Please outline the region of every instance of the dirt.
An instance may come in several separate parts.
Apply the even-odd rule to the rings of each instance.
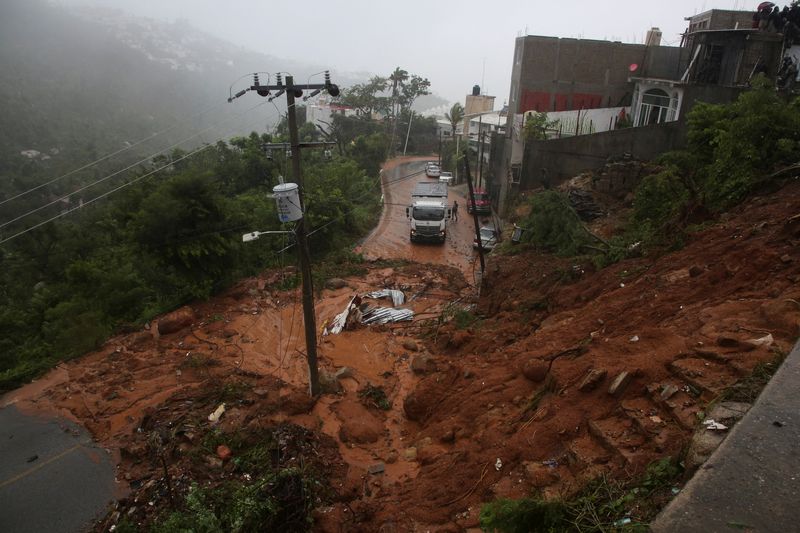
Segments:
[[[199,473],[180,453],[192,444],[186,434],[210,429],[207,416],[225,401],[219,429],[250,434],[282,427],[318,452],[330,486],[337,495],[316,512],[317,531],[459,531],[476,527],[481,504],[500,496],[519,497],[536,492],[552,497],[568,495],[601,473],[622,479],[641,471],[651,461],[679,453],[687,444],[706,407],[724,389],[750,373],[754,366],[787,352],[800,333],[800,227],[788,219],[800,212],[800,183],[792,183],[775,193],[754,198],[691,236],[683,249],[657,257],[627,260],[597,272],[589,265],[527,251],[511,255],[490,255],[479,300],[473,282],[472,221],[465,216],[455,225],[445,246],[410,246],[401,202],[416,177],[394,182],[422,167],[405,159],[384,169],[389,205],[379,226],[360,248],[367,257],[412,261],[406,264],[369,263],[367,275],[346,279],[347,287],[323,291],[315,309],[321,330],[355,295],[386,287],[402,288],[416,314],[414,322],[359,328],[319,338],[320,365],[337,391],[308,399],[299,292],[276,290],[286,272],[268,272],[242,282],[212,300],[191,305],[192,324],[168,334],[158,334],[155,321],[145,331],[111,338],[99,351],[63,364],[44,378],[2,398],[23,408],[61,413],[85,425],[105,447],[121,451],[118,477],[130,485],[133,496],[160,483],[160,466],[147,458],[145,437],[154,428],[182,428],[172,469],[176,479],[214,476],[216,466]],[[480,319],[465,327],[453,318],[453,304]],[[137,510],[136,519],[149,520],[155,511]],[[344,367],[350,368],[340,380],[330,376]]]

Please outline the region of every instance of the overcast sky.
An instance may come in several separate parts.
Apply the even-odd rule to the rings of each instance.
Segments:
[[[462,101],[474,84],[482,84],[485,94],[496,95],[496,109],[507,99],[515,37],[525,34],[615,40],[642,43],[647,30],[655,25],[663,31],[663,44],[679,46],[681,33],[686,27],[685,17],[711,9],[754,9],[760,1],[728,0],[616,0],[612,2],[597,0],[574,0],[565,2],[530,0],[410,0],[390,2],[379,0],[311,0],[291,2],[268,0],[61,0],[68,4],[95,4],[120,8],[133,14],[171,21],[184,18],[195,27],[232,42],[274,56],[328,66],[332,71],[365,72],[387,75],[397,66],[430,79],[433,92],[451,101]]]

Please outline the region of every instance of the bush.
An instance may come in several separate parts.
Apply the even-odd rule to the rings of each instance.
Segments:
[[[531,197],[531,213],[522,224],[529,230],[523,233],[522,239],[554,253],[565,256],[578,254],[583,246],[591,243],[592,239],[584,228],[577,214],[572,208],[565,197],[556,191],[546,191]]]
[[[502,498],[485,505],[481,511],[479,520],[481,528],[486,531],[508,533],[550,532],[561,531],[567,528],[566,509],[563,503],[555,501],[551,502],[533,499],[527,499],[514,500]]]

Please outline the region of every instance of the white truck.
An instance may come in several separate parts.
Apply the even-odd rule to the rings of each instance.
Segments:
[[[451,209],[448,202],[448,188],[445,183],[435,182],[418,182],[412,192],[412,204],[406,208],[406,214],[410,222],[410,242],[431,241],[444,243],[446,239],[446,231],[447,221],[451,216]]]

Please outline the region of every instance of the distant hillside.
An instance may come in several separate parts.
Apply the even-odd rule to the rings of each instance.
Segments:
[[[0,108],[4,128],[0,129],[0,198],[125,147],[166,128],[175,127],[166,134],[146,142],[108,165],[71,177],[72,184],[93,178],[96,174],[153,153],[206,128],[213,127],[180,146],[185,149],[222,138],[268,129],[277,121],[277,110],[268,104],[238,120],[235,115],[263,101],[251,96],[227,105],[230,86],[243,75],[256,71],[289,71],[302,81],[325,67],[295,63],[245,49],[210,36],[182,22],[168,23],[128,15],[119,10],[96,8],[66,8],[48,4],[43,0],[3,0],[0,6]],[[335,80],[341,87],[365,80],[369,75],[337,75]],[[59,194],[71,185],[61,182],[48,193]],[[239,88],[249,85],[249,79],[239,80]]]

